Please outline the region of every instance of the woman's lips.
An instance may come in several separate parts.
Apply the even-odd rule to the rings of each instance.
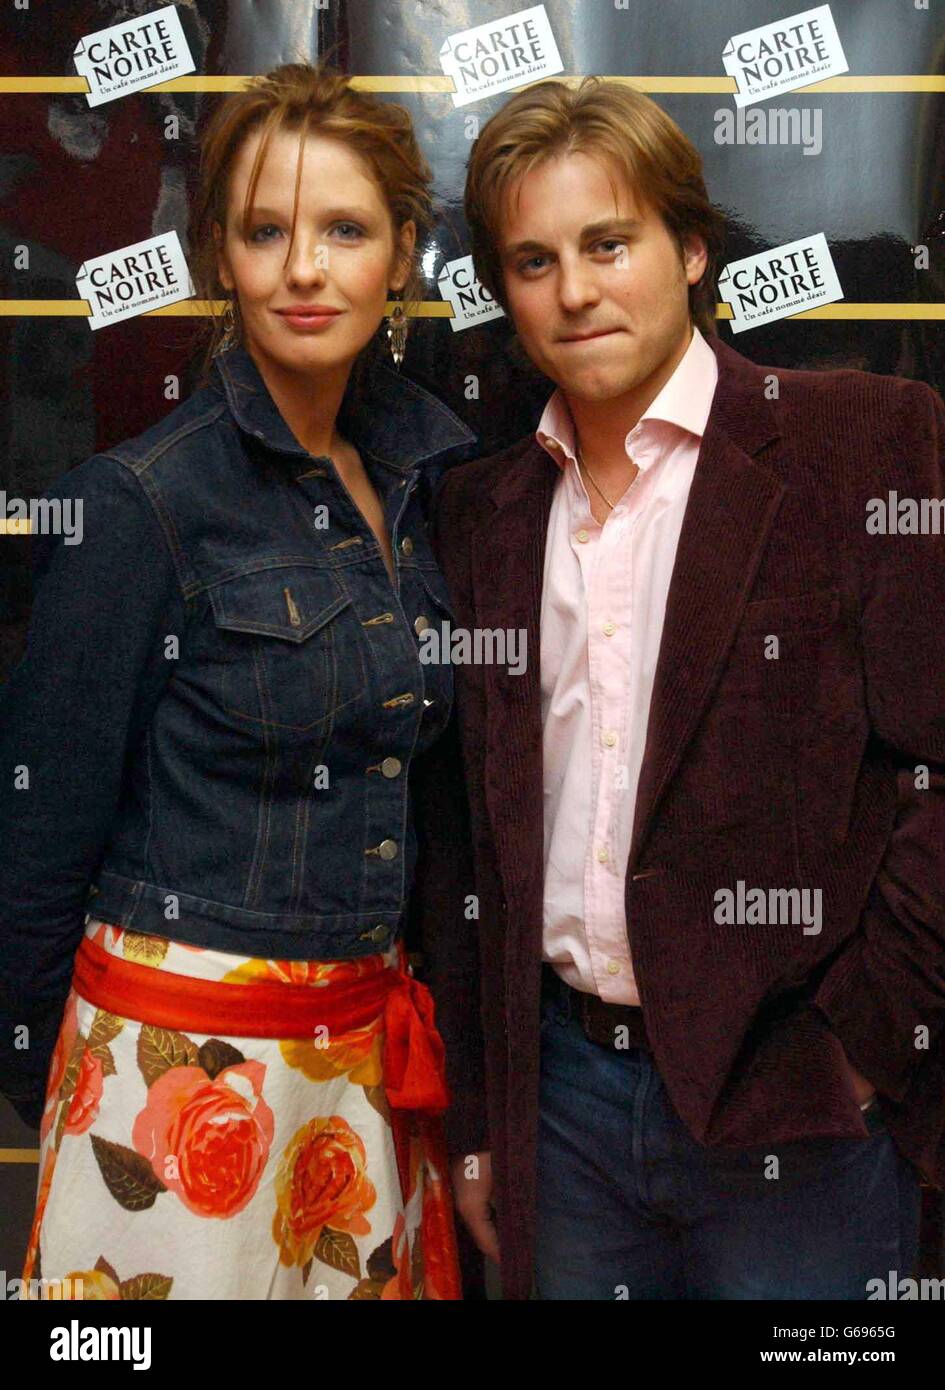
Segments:
[[[315,314],[297,314],[284,311],[277,311],[282,319],[293,328],[305,330],[318,330],[326,327],[341,317],[340,312]]]

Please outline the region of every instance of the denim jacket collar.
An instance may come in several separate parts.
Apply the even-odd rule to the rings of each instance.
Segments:
[[[420,386],[380,362],[370,366],[358,395],[357,408],[352,408],[353,389],[350,381],[338,416],[354,445],[383,460],[388,465],[403,473],[440,454],[474,442],[477,436],[445,405]],[[223,391],[237,426],[272,448],[310,463],[312,457],[298,442],[279,411],[252,356],[241,343],[214,358],[215,384]]]

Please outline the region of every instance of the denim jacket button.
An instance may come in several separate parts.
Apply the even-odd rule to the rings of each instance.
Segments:
[[[381,766],[381,771],[386,778],[393,778],[399,775],[402,769],[402,763],[398,758],[391,756],[383,759]]]
[[[422,614],[415,619],[414,624],[415,631],[418,635],[420,634],[431,626],[429,618]]]
[[[372,942],[379,943],[385,939],[388,934],[388,928],[383,924],[379,924],[371,930],[360,935],[360,939],[367,940],[371,940]]]
[[[400,548],[403,554],[407,556],[412,555],[414,549],[413,540],[408,536],[403,538],[400,544]]]
[[[381,859],[386,860],[392,860],[398,855],[398,847],[397,842],[391,839],[385,839],[378,847],[378,853]]]

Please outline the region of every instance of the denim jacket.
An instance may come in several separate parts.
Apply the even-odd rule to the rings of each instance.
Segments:
[[[396,561],[393,587],[379,545],[327,457],[312,457],[294,438],[245,347],[216,358],[210,380],[154,427],[70,470],[43,498],[82,500],[82,540],[70,546],[60,534],[32,539],[35,598],[25,654],[0,692],[0,1059],[10,1097],[38,1101],[86,915],[196,945],[266,958],[340,958],[387,950],[402,928],[416,854],[408,780],[409,764],[443,732],[453,699],[450,666],[420,662],[420,632],[451,618],[446,588],[426,536],[425,515],[433,483],[447,465],[465,456],[476,436],[442,403],[383,364],[371,368],[366,389],[345,395],[338,427],[356,446],[381,500]],[[15,1027],[30,1026],[29,1049],[12,1048]]]

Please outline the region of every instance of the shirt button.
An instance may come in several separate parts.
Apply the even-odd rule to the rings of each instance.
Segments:
[[[617,743],[617,734],[611,730],[605,730],[602,735],[602,741],[605,746],[612,747]]]
[[[412,539],[409,536],[402,539],[400,545],[400,549],[404,555],[409,556],[413,554],[414,547]]]
[[[382,762],[381,769],[384,776],[388,778],[394,778],[400,774],[402,767],[402,763],[398,758],[391,756],[385,758]]]
[[[421,614],[415,619],[414,624],[415,631],[418,635],[431,626],[429,619],[424,615]]]
[[[598,861],[602,864],[608,862],[609,854],[606,846],[598,848],[596,856]]]
[[[613,959],[612,959],[607,962],[606,969],[608,974],[615,975],[619,973],[621,968],[619,962]]]
[[[378,847],[378,853],[381,859],[386,860],[392,860],[397,856],[398,848],[397,842],[391,839],[385,839]]]
[[[602,629],[603,633],[608,636],[613,635],[616,630],[616,624],[612,621],[608,621],[603,624]]]
[[[576,539],[582,543],[588,542],[589,534],[586,529],[581,528],[576,534]]]

